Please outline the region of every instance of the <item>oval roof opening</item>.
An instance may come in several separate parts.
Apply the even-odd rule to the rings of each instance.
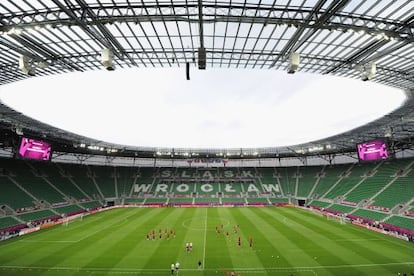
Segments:
[[[186,80],[184,68],[159,68],[118,70],[113,72],[95,71],[39,77],[0,86],[0,98],[2,102],[30,117],[59,128],[92,138],[122,145],[139,146],[185,148],[247,148],[288,146],[313,141],[342,133],[368,123],[385,115],[401,106],[406,99],[405,93],[401,90],[372,82],[364,82],[360,80],[305,73],[290,75],[285,72],[269,70],[211,69],[201,71],[191,67],[191,80]]]

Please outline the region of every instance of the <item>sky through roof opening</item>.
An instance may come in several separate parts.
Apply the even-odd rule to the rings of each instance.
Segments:
[[[143,69],[138,68],[112,71],[96,71],[39,77],[0,86],[0,101],[28,116],[62,129],[92,138],[123,145],[186,148],[238,148],[286,146],[309,142],[339,134],[370,122],[388,113],[402,105],[406,98],[404,91],[375,83],[330,76],[323,76],[300,72],[293,75],[271,70],[211,69],[201,71],[191,68],[191,81],[185,80],[185,68],[157,68]]]

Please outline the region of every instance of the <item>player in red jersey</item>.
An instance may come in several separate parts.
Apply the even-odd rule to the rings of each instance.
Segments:
[[[251,236],[249,239],[249,243],[250,247],[253,247],[253,239]]]
[[[241,246],[241,237],[239,235],[238,240],[238,246]]]

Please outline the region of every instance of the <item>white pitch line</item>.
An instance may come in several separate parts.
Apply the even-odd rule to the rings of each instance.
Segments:
[[[324,269],[328,268],[335,269],[341,268],[364,267],[391,266],[402,265],[406,265],[413,266],[414,262],[402,262],[400,263],[381,263],[359,264],[336,265],[316,266],[282,267],[271,267],[263,268],[251,267],[229,268],[213,268],[203,269],[206,271],[216,271],[225,269],[228,270],[235,270],[244,272],[267,271],[313,271],[319,269]],[[161,268],[163,269],[155,268],[142,269],[126,268],[101,268],[93,267],[89,268],[81,267],[46,267],[26,266],[0,265],[0,270],[11,269],[22,269],[39,270],[60,271],[58,270],[67,271],[72,271],[105,272],[109,274],[114,273],[134,272],[138,273],[143,272],[158,272],[169,271],[169,269]],[[180,268],[180,271],[192,272],[199,271],[198,269],[190,269]]]
[[[20,240],[17,242],[32,243],[76,243],[76,241],[58,240],[32,240],[34,239],[28,240],[22,240],[24,239]]]
[[[205,266],[205,261],[206,249],[206,245],[207,229],[207,209],[209,208],[205,208],[206,212],[205,217],[205,222],[204,233],[204,237],[203,254],[203,261],[202,265],[204,269]]]

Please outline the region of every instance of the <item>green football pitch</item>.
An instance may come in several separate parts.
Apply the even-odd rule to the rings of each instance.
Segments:
[[[406,242],[352,225],[339,223],[300,209],[287,207],[267,207],[265,208],[129,208],[115,209],[79,219],[66,225],[61,225],[0,243],[0,275],[148,275],[152,276],[171,275],[170,267],[172,263],[180,262],[180,269],[175,275],[190,276],[213,275],[217,276],[226,275],[231,271],[243,276],[252,275],[395,275],[414,272],[414,244]],[[147,240],[146,235],[154,230],[156,238]],[[186,252],[185,246],[190,241],[193,245],[191,252]],[[176,234],[167,238],[166,232],[171,233],[172,229]],[[253,246],[248,245],[251,237],[253,241]],[[202,267],[198,268],[198,261],[202,261]],[[241,246],[237,245],[240,236]],[[160,240],[159,233],[161,229],[162,235]]]

